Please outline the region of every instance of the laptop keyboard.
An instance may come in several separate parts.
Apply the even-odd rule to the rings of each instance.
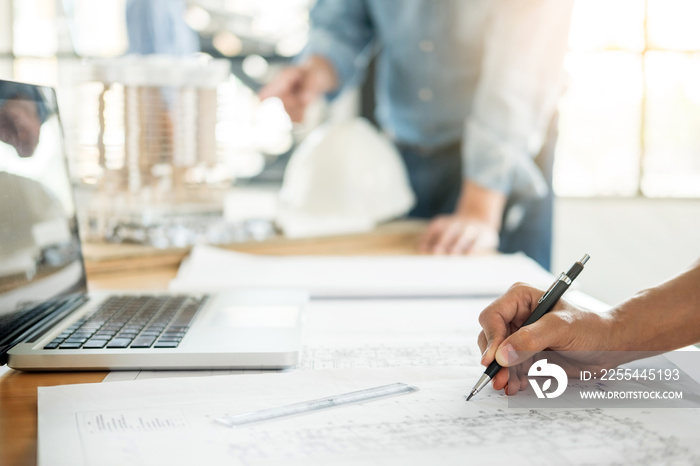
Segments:
[[[43,349],[81,349],[168,348],[176,348],[188,330],[191,321],[207,300],[208,296],[197,297],[180,295],[168,296],[111,296],[93,313],[76,322],[47,344]]]

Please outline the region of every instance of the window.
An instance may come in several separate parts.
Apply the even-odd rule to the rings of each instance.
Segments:
[[[692,0],[578,0],[575,6],[565,67],[570,77],[568,88],[560,103],[560,133],[555,170],[555,190],[559,196],[700,197],[700,29],[696,27],[700,16],[700,2]]]
[[[570,77],[568,88],[560,103],[560,133],[555,170],[555,190],[559,196],[700,197],[700,27],[700,0],[576,0],[565,67]],[[0,77],[56,86],[71,80],[70,56],[118,56],[127,49],[123,13],[125,0],[0,0]],[[212,46],[225,56],[254,54],[242,61],[243,72],[256,77],[272,72],[257,51],[246,50],[246,44],[282,55],[291,55],[302,47],[306,37],[308,0],[246,0],[235,2],[220,0],[199,0],[198,4],[215,12],[226,12],[219,18],[199,7],[190,6],[186,20],[205,35],[225,18],[232,18],[225,33],[210,35]],[[255,97],[240,82],[236,87],[252,101]],[[284,27],[269,18],[285,18]],[[286,13],[277,14],[283,6]]]

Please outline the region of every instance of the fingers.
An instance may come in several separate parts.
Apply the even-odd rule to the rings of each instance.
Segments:
[[[286,95],[294,92],[303,78],[303,72],[297,67],[287,67],[280,72],[272,81],[261,89],[259,93],[259,98],[262,100],[272,97],[277,97],[281,98]]]
[[[491,382],[494,389],[497,390],[502,390],[508,386],[509,376],[509,370],[506,368],[502,368],[493,378]]]
[[[451,252],[455,244],[459,239],[463,232],[465,227],[460,222],[454,221],[448,222],[439,238],[437,238],[432,251],[435,254],[447,254]]]
[[[495,390],[505,390],[506,395],[515,395],[518,391],[525,390],[528,386],[527,374],[528,364],[520,364],[520,365],[508,368],[502,368],[492,380],[492,385]]]
[[[483,222],[453,215],[438,217],[430,224],[419,245],[421,252],[436,254],[467,254],[475,252],[494,251],[498,248],[498,232]]]
[[[483,352],[481,361],[482,365],[489,365],[496,357],[496,352],[511,333],[511,324],[515,323],[518,328],[531,313],[537,300],[542,292],[525,284],[516,284],[510,288],[506,294],[496,300],[484,309],[479,316],[479,322],[482,327],[483,340],[480,346]],[[499,364],[506,366],[499,361]]]
[[[482,358],[488,346],[488,341],[483,331],[481,331],[478,336],[477,341],[477,343],[479,347],[482,354]]]
[[[444,248],[447,253],[455,255],[462,254],[467,254],[474,251],[474,247],[479,241],[479,237],[480,233],[479,228],[476,224],[471,223],[467,223],[459,226],[454,237],[448,238],[448,241],[444,244]]]
[[[286,111],[293,122],[300,122],[303,120],[306,108],[310,102],[309,91],[305,89],[304,84],[305,76],[302,70],[297,67],[288,67],[283,70],[273,81],[261,89],[258,96],[262,100],[273,97],[279,98],[282,102]]]
[[[465,254],[490,251],[495,251],[498,247],[499,241],[498,232],[487,225],[479,222],[473,222],[467,224],[463,229],[459,237],[449,249],[449,254]]]
[[[496,352],[496,359],[502,366],[507,367],[518,364],[530,358],[535,354],[546,349],[552,349],[565,350],[574,337],[572,325],[568,325],[562,317],[556,313],[549,313],[536,322],[521,328],[505,339],[500,345]]]
[[[494,252],[498,249],[499,243],[499,232],[491,226],[485,223],[476,221],[468,224],[464,230],[459,240],[454,244],[450,253],[455,254],[477,253],[486,252]]]
[[[473,225],[473,231],[469,232],[465,231],[459,241],[456,243],[451,252],[453,254],[459,254],[485,252],[494,251],[498,250],[499,240],[499,233],[485,224],[478,225]]]
[[[482,311],[479,320],[483,330],[479,336],[483,336],[483,341],[480,347],[482,350],[481,364],[486,366],[492,362],[495,358],[495,353],[501,343],[508,335],[508,328],[504,319],[500,314],[492,313],[485,314]]]
[[[477,338],[477,342],[482,352],[481,364],[487,366],[495,359],[497,350],[505,350],[507,356],[509,350],[514,351],[510,345],[503,346],[503,342],[508,341],[514,322],[520,325],[530,314],[535,302],[541,295],[541,291],[523,284],[516,284],[503,296],[495,301],[482,311],[479,317],[479,322],[483,329]],[[528,385],[526,379],[516,368],[512,370],[506,368],[510,365],[499,362],[504,367],[492,378],[492,384],[495,390],[506,389],[506,394],[513,395]]]
[[[495,359],[503,368],[492,380],[493,386],[496,390],[505,389],[507,394],[511,395],[528,387],[526,374],[529,366],[526,362],[531,361],[539,353],[546,350],[575,352],[604,350],[608,347],[612,330],[609,316],[598,314],[572,305],[561,299],[552,310],[537,321],[524,327],[522,325],[537,305],[542,292],[525,284],[516,284],[505,294],[482,311],[479,321],[483,329],[476,340],[483,353],[481,363],[486,366]],[[568,356],[565,358],[588,364],[597,364],[601,363],[594,357]],[[569,368],[566,364],[561,367]]]
[[[425,232],[419,242],[419,251],[422,253],[432,253],[435,245],[442,235],[442,233],[448,223],[448,218],[444,216],[439,216],[432,221],[428,226]]]
[[[289,99],[283,100],[285,110],[290,118],[292,122],[297,123],[303,122],[307,106],[303,104],[299,99]]]
[[[516,370],[508,370],[508,383],[505,391],[506,395],[512,396],[516,394],[521,388],[521,376],[523,376],[520,371]]]
[[[454,246],[464,234],[465,226],[463,220],[450,216],[440,216],[431,222],[421,240],[419,248],[422,253],[443,254],[452,253]],[[468,238],[472,236],[471,228],[467,233]]]

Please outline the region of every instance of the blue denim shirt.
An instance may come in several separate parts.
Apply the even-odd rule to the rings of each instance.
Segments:
[[[567,41],[569,21],[573,0],[318,0],[311,12],[312,27],[308,44],[299,59],[312,55],[324,56],[334,65],[343,90],[363,80],[370,54],[377,49],[376,117],[385,131],[399,143],[438,147],[462,140],[464,176],[486,187],[509,195],[542,197],[547,193],[547,184],[532,160],[541,149],[562,88],[563,76],[562,63]]]

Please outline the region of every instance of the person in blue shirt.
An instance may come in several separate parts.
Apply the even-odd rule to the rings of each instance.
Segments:
[[[346,89],[362,83],[370,57],[376,53],[376,119],[401,152],[418,202],[409,215],[433,219],[419,245],[425,253],[458,254],[496,250],[507,252],[523,251],[546,268],[550,268],[552,209],[551,172],[556,123],[556,103],[562,89],[563,77],[562,62],[566,47],[572,0],[318,0],[311,11],[311,27],[308,44],[293,66],[286,68],[260,92],[260,98],[279,97],[293,121],[301,121],[308,104],[324,96],[332,100]]]
[[[376,98],[376,118],[384,132],[395,142],[404,160],[418,202],[409,215],[432,219],[419,245],[424,253],[459,254],[498,250],[505,252],[523,251],[549,269],[551,253],[552,207],[551,171],[556,131],[556,103],[563,86],[563,61],[573,0],[317,0],[311,11],[311,27],[308,44],[300,56],[260,92],[260,98],[279,97],[293,121],[302,121],[306,107],[317,98],[332,98],[363,81],[371,55],[377,55]],[[183,54],[199,51],[195,34],[183,21],[184,1],[169,0],[127,0],[127,13],[130,53],[160,53]]]

